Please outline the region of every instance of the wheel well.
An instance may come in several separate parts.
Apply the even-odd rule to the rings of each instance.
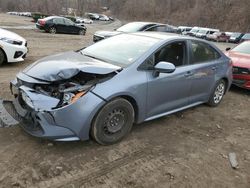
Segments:
[[[6,63],[8,59],[7,60],[7,56],[5,52],[1,47],[0,45],[0,50],[3,52],[5,61]]]
[[[226,87],[225,94],[229,88],[228,89],[229,85],[228,86],[229,82],[227,78],[225,77],[221,79],[224,80],[226,85]]]
[[[125,95],[121,96],[117,96],[124,99],[125,99],[131,103],[134,109],[135,115],[135,123],[137,121],[138,115],[138,107],[137,103],[133,97]]]

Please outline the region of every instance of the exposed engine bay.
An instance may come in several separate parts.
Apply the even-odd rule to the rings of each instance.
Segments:
[[[17,85],[20,89],[20,92],[16,94],[16,97],[19,97],[20,103],[25,104],[32,108],[36,108],[36,110],[41,110],[56,109],[75,102],[84,95],[90,90],[97,84],[105,81],[113,77],[117,72],[113,72],[108,74],[98,74],[79,72],[78,74],[69,79],[57,81],[50,82],[32,83],[26,83],[25,81],[17,79]],[[44,103],[47,99],[50,104]],[[12,88],[13,95],[15,93]]]

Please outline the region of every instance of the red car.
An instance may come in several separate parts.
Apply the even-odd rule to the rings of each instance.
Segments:
[[[250,41],[245,41],[234,48],[230,50],[229,48],[228,50],[225,54],[232,59],[233,65],[233,84],[240,87],[248,89],[250,89]]]

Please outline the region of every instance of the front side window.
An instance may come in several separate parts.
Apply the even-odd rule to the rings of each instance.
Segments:
[[[71,20],[65,19],[64,20],[66,25],[74,25],[74,24]]]
[[[174,42],[162,48],[157,52],[155,54],[155,65],[158,63],[162,61],[166,62],[173,63],[176,67],[181,66],[185,64],[186,44],[184,41],[179,41],[181,42]]]
[[[218,52],[208,44],[198,41],[191,41],[191,48],[192,58],[191,62],[192,64],[196,64],[206,62],[215,60],[220,58],[220,56],[219,52]]]

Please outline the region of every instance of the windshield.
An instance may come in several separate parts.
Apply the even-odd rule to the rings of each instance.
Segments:
[[[122,67],[126,67],[134,62],[143,54],[159,41],[160,39],[153,38],[135,35],[123,34],[122,35],[118,35],[101,41],[90,46],[82,50],[81,53],[84,55],[107,62],[114,65]]]
[[[241,38],[246,39],[250,39],[250,34],[246,34]]]
[[[232,37],[236,37],[235,38],[240,36],[242,34],[240,33],[234,33],[230,36]]]
[[[205,34],[209,31],[207,30],[202,29],[197,32],[201,34]]]
[[[145,27],[145,23],[131,22],[133,23],[129,23],[117,29],[117,31],[124,32],[135,32],[140,31],[140,30],[144,25]]]
[[[242,43],[234,48],[233,47],[232,51],[246,54],[250,54],[250,42],[246,42]]]
[[[189,31],[193,33],[199,32],[198,31],[198,29],[194,29],[194,28]]]

